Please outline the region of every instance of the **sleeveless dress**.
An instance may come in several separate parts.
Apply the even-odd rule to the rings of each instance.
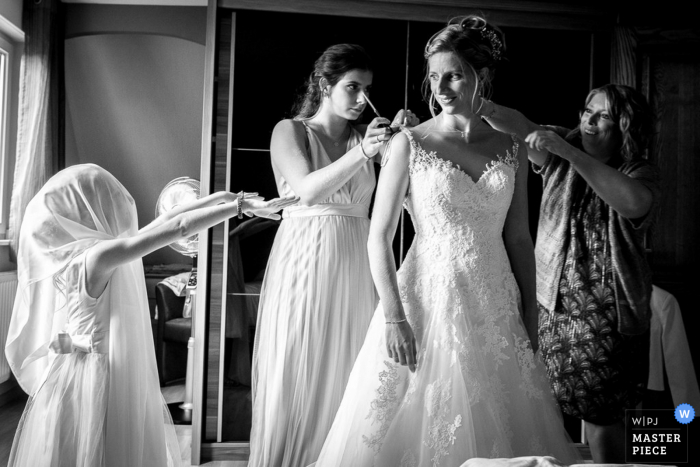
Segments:
[[[459,167],[420,147],[408,129],[403,130],[410,142],[409,189],[405,205],[410,214],[417,234],[398,273],[399,290],[406,316],[415,334],[418,350],[418,362],[415,374],[387,357],[385,341],[385,320],[380,302],[352,372],[338,413],[318,460],[316,467],[366,466],[399,467],[458,466],[473,457],[512,457],[530,455],[552,455],[569,465],[577,456],[567,437],[560,414],[550,392],[543,364],[534,356],[519,311],[520,295],[502,238],[504,224],[514,191],[518,146],[514,138],[512,149],[491,162],[476,182]]]
[[[110,381],[110,296],[112,289],[110,282],[99,297],[93,298],[87,292],[85,286],[85,251],[70,262],[58,280],[58,286],[65,294],[65,306],[57,311],[66,313],[66,327],[49,345],[53,360],[48,369],[47,376],[29,400],[18,425],[7,467],[47,466],[96,467],[122,465],[125,453],[109,454],[106,444],[111,441],[106,438]],[[159,458],[151,454],[162,448],[162,466],[180,465],[180,453],[173,433],[165,433],[169,428],[162,424],[163,433],[145,432],[149,446],[143,459]],[[168,439],[169,446],[165,448],[164,439]],[[134,424],[144,422],[135,419]],[[158,391],[158,400],[163,401]]]
[[[66,296],[67,328],[51,344],[51,350],[56,354],[46,379],[36,392],[29,400],[18,426],[8,466],[69,466],[83,467],[104,466],[104,434],[109,382],[109,309],[104,305],[109,304],[109,288],[97,299],[89,296],[84,288],[84,253],[70,263],[63,276]]]
[[[311,206],[286,207],[270,256],[262,288],[253,360],[253,412],[249,466],[268,467],[284,466],[299,467],[315,461],[332,423],[353,364],[363,342],[377,299],[370,271],[366,245],[369,231],[368,211],[375,182],[373,163],[367,163],[343,186],[322,203]],[[318,138],[307,126],[309,158],[315,171],[332,163]],[[292,188],[280,176],[277,180],[279,196],[293,195]],[[350,149],[360,143],[361,135],[353,130],[346,149]]]

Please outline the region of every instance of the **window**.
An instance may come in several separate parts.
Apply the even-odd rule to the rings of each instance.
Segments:
[[[22,49],[23,33],[0,15],[0,239],[4,238],[7,228],[12,181],[12,176],[14,165],[17,127],[17,111],[19,87],[19,76],[20,58]]]
[[[7,97],[9,82],[8,64],[9,58],[9,52],[0,47],[0,228],[3,233],[6,229],[6,224],[7,210],[5,207],[4,196],[6,164],[8,158],[7,149],[7,122],[9,113],[7,103]]]

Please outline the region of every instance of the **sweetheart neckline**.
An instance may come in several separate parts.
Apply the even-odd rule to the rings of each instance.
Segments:
[[[460,165],[448,159],[445,159],[439,156],[435,150],[428,152],[418,144],[416,144],[418,151],[423,153],[426,156],[446,166],[450,170],[460,173],[474,185],[478,185],[492,170],[500,164],[503,164],[509,167],[511,165],[506,164],[502,157],[497,154],[497,158],[490,161],[486,164],[486,167],[477,180],[474,180],[470,174],[461,169]]]

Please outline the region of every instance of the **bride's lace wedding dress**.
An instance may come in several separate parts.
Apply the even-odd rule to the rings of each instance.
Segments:
[[[534,356],[519,311],[520,297],[501,234],[513,194],[517,165],[518,142],[513,138],[513,147],[492,162],[476,182],[456,165],[422,149],[409,130],[403,129],[411,144],[408,193],[406,203],[417,234],[397,277],[405,314],[415,333],[418,350],[418,365],[415,373],[387,358],[385,342],[385,321],[381,304],[377,308],[364,344],[354,366],[340,407],[316,466],[360,466],[458,466],[471,457],[511,457],[529,455],[551,455],[568,464],[576,458],[576,452],[566,434],[557,405],[552,398],[542,362]]]

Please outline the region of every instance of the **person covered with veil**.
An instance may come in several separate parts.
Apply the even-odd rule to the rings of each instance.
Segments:
[[[506,52],[502,32],[479,16],[473,15],[454,19],[428,41],[424,53],[427,62],[426,93],[434,116],[412,129],[404,128],[387,145],[377,189],[368,242],[371,273],[381,300],[353,368],[340,406],[315,467],[432,467],[459,466],[469,459],[550,455],[568,464],[579,456],[565,431],[562,418],[550,391],[544,366],[532,351],[537,338],[537,313],[534,278],[534,257],[527,216],[527,154],[522,139],[490,129],[477,114],[479,95],[488,90],[495,68]],[[403,204],[409,210],[416,234],[406,258],[397,273],[391,246]]]
[[[5,350],[9,364],[20,385],[30,396],[16,431],[8,466],[15,467],[69,466],[74,467],[148,467],[180,465],[180,453],[174,429],[159,387],[141,256],[242,213],[278,218],[274,212],[298,200],[294,197],[267,201],[253,194],[239,196],[226,192],[215,193],[161,215],[139,231],[134,200],[120,182],[106,170],[93,164],[81,164],[62,170],[49,180],[28,204],[20,231],[18,255],[18,287]]]

